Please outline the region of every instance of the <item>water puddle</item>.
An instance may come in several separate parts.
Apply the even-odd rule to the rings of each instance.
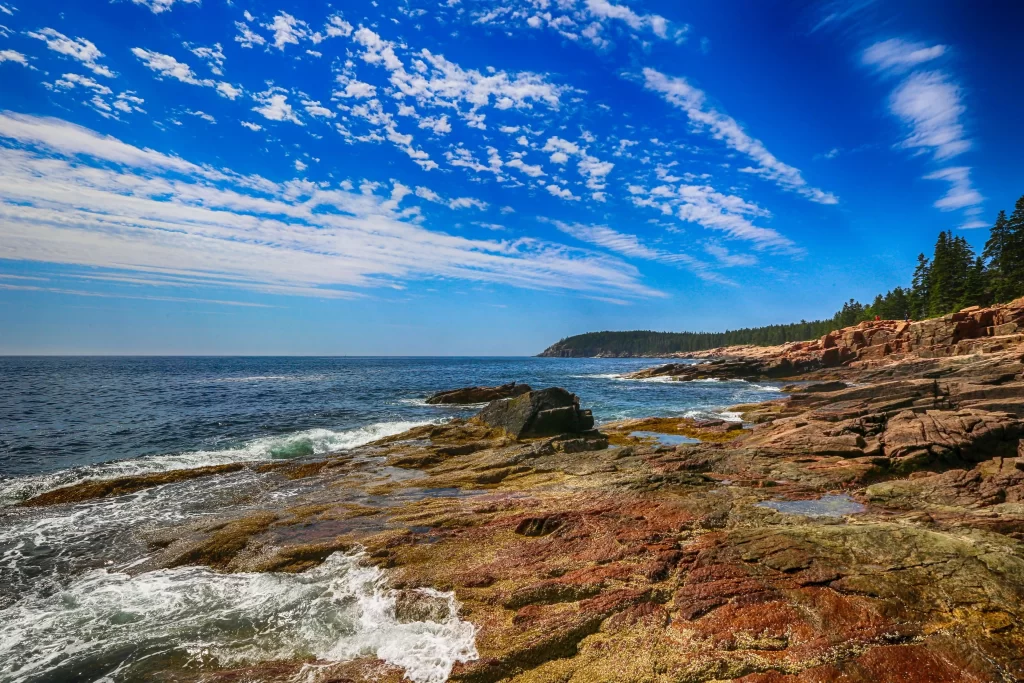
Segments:
[[[672,447],[687,444],[698,444],[701,440],[681,435],[669,434],[647,431],[636,431],[629,433],[631,437],[643,439],[653,439],[657,440],[659,444]]]
[[[756,506],[772,509],[779,512],[810,517],[841,517],[865,512],[865,506],[855,501],[848,494],[828,494],[817,499],[807,500],[783,501],[766,501],[755,504]]]

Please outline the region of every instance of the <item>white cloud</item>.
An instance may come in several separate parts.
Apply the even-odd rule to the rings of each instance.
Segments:
[[[247,25],[241,22],[235,22],[235,26],[239,33],[235,38],[236,42],[240,43],[242,48],[252,48],[257,45],[261,46],[266,43],[266,39],[262,36],[256,33]],[[248,17],[251,22],[251,15]]]
[[[213,88],[222,96],[232,100],[236,99],[243,91],[229,83],[215,81],[211,79],[199,78],[189,65],[179,61],[172,56],[144,49],[137,46],[130,51],[144,63],[147,68],[156,72],[158,78],[171,78],[187,84]]]
[[[715,139],[723,141],[728,147],[747,156],[756,163],[756,167],[748,167],[741,170],[767,178],[786,190],[793,191],[815,202],[823,204],[835,204],[839,201],[834,195],[808,185],[799,170],[782,162],[769,152],[762,142],[748,135],[741,125],[731,117],[718,111],[707,104],[705,93],[689,84],[684,78],[667,76],[651,68],[645,68],[643,72],[647,89],[658,92],[670,103],[686,113],[691,123],[699,129],[708,128]]]
[[[482,211],[488,209],[488,203],[473,198],[461,197],[449,201],[448,206],[452,209],[458,209],[475,208]]]
[[[192,47],[185,43],[185,47],[189,49],[193,54],[207,62],[208,66],[213,74],[223,76],[223,67],[226,59],[220,43],[216,43],[211,47]]]
[[[946,160],[967,151],[972,143],[967,139],[960,118],[966,109],[961,100],[961,90],[946,74],[936,71],[914,72],[898,86],[891,96],[889,101],[890,111],[910,128],[910,135],[902,142],[902,147],[931,152],[936,160]]]
[[[571,290],[586,294],[637,297],[663,296],[640,282],[638,270],[619,260],[549,242],[528,239],[506,240],[471,239],[428,229],[386,207],[392,199],[369,193],[327,188],[301,179],[278,184],[262,178],[207,168],[152,150],[142,149],[63,121],[2,112],[0,122],[0,221],[4,226],[3,258],[89,267],[93,276],[130,277],[164,287],[218,287],[285,295],[330,298],[357,296],[365,288],[400,286],[405,280],[438,277],[535,289]]]
[[[734,284],[725,278],[709,269],[707,264],[687,254],[667,251],[647,246],[635,235],[620,232],[606,226],[598,225],[569,224],[561,221],[550,221],[556,228],[580,240],[631,258],[657,262],[669,265],[685,267],[702,279],[723,284]]]
[[[478,110],[486,105],[503,109],[512,108],[529,109],[539,102],[554,109],[558,107],[563,88],[548,82],[542,75],[525,72],[511,75],[503,71],[492,70],[485,74],[475,70],[467,70],[448,60],[425,49],[410,54],[414,67],[410,73],[397,52],[399,45],[387,40],[368,28],[362,27],[353,33],[354,40],[364,48],[361,57],[365,63],[383,66],[390,74],[389,83],[397,89],[396,98],[412,98],[422,106],[433,106],[454,109],[471,127],[485,128],[484,117]]]
[[[550,184],[546,186],[546,190],[552,195],[565,200],[578,201],[579,197],[575,196],[568,188],[564,188],[554,184]]]
[[[328,37],[347,37],[351,35],[353,31],[353,27],[349,22],[345,21],[340,14],[336,14],[329,17],[325,32]]]
[[[540,165],[532,165],[528,164],[518,157],[504,163],[504,165],[518,170],[528,176],[533,177],[540,177],[546,175],[543,169]]]
[[[305,171],[308,167],[308,165],[300,160],[296,159],[294,162],[294,166],[297,172],[301,172]]]
[[[577,170],[586,180],[586,186],[592,190],[603,190],[605,186],[605,179],[614,167],[613,163],[601,160],[589,154],[588,150],[575,143],[555,136],[549,137],[541,151],[549,153],[551,162],[562,165],[568,162],[570,155],[576,156],[580,159],[577,165]],[[598,201],[604,201],[604,194],[599,194]],[[586,133],[583,138],[593,141],[592,136],[588,138]]]
[[[188,114],[194,116],[210,123],[215,124],[217,119],[213,116],[200,110],[193,110],[189,109],[185,111]]]
[[[229,83],[221,81],[216,84],[216,89],[219,94],[228,99],[233,100],[240,96],[243,91]]]
[[[104,55],[92,42],[83,38],[72,39],[51,28],[44,28],[35,32],[27,32],[30,37],[45,41],[49,49],[79,61],[97,75],[111,78],[115,75],[109,68],[97,62]]]
[[[310,34],[308,24],[281,10],[270,23],[264,26],[274,32],[273,46],[283,51],[288,44],[298,44],[300,40],[308,38]]]
[[[72,73],[66,73],[53,84],[56,89],[72,89],[76,87],[84,87],[102,95],[107,95],[113,93],[110,88],[88,77]]]
[[[172,56],[146,50],[142,48],[136,47],[131,50],[136,57],[144,62],[149,69],[158,72],[160,77],[169,77],[188,84],[197,85],[213,86],[213,80],[199,80],[189,65],[178,61]]]
[[[547,27],[570,41],[595,47],[602,50],[612,47],[612,41],[606,36],[613,28],[612,23],[623,23],[632,33],[631,38],[645,42],[647,37],[634,34],[652,34],[659,39],[671,39],[681,42],[686,38],[690,26],[684,24],[674,24],[658,14],[644,14],[635,10],[627,4],[617,4],[607,0],[527,0],[515,3],[490,4],[486,10],[477,11],[472,15],[475,23],[497,25],[505,27],[522,26],[535,30]]]
[[[376,96],[376,88],[370,84],[360,81],[352,80],[344,83],[345,89],[342,91],[335,91],[335,96],[348,99],[368,99]]]
[[[634,205],[654,209],[666,216],[674,216],[682,220],[695,223],[708,229],[725,233],[729,238],[752,242],[756,249],[799,255],[803,251],[789,239],[772,229],[755,225],[751,219],[769,217],[770,213],[757,205],[734,195],[726,195],[717,191],[709,185],[695,185],[681,184],[676,186],[665,184],[649,189],[639,185],[629,185],[628,190]]]
[[[131,0],[134,4],[148,7],[155,15],[171,9],[175,2],[181,2],[185,4],[200,4],[200,0]]]
[[[440,196],[437,193],[430,189],[425,187],[420,186],[415,188],[415,195],[428,201],[438,203],[442,201]]]
[[[145,113],[140,105],[144,103],[143,99],[137,96],[134,91],[123,91],[111,100],[110,96],[113,95],[113,90],[89,77],[72,73],[66,73],[52,84],[44,83],[45,86],[57,91],[69,91],[81,88],[91,92],[82,102],[95,110],[104,117],[118,119],[118,113],[130,114],[135,113]]]
[[[972,186],[970,178],[970,167],[949,167],[926,175],[925,179],[948,181],[952,186],[942,198],[935,202],[935,207],[943,211],[951,211],[981,204],[984,200],[981,194]]]
[[[664,17],[655,14],[643,15],[637,13],[628,6],[611,4],[608,0],[586,0],[586,7],[591,14],[600,18],[609,18],[622,21],[635,30],[642,30],[649,29],[658,37],[664,39],[668,37],[668,29],[669,23]]]
[[[928,46],[922,43],[910,42],[895,38],[875,43],[867,48],[862,55],[862,62],[866,65],[870,66],[881,72],[894,73],[904,71],[921,64],[935,59],[943,55],[947,47],[943,45]]]
[[[575,143],[553,136],[548,139],[541,151],[546,152],[560,152],[567,154],[576,155],[580,153],[580,147]]]
[[[750,254],[740,254],[734,253],[722,245],[712,242],[704,244],[704,250],[709,254],[714,257],[719,264],[726,267],[747,266],[757,265],[758,259]]]
[[[259,131],[263,129],[261,125],[251,122],[245,121],[241,121],[239,124],[253,131]]]
[[[604,180],[614,167],[613,163],[599,160],[595,157],[585,154],[578,164],[578,170],[580,174],[587,178],[586,183],[587,189],[598,190],[602,190],[606,187]]]
[[[288,121],[301,126],[304,125],[295,113],[292,107],[287,101],[287,93],[281,89],[272,87],[266,91],[252,95],[253,99],[261,105],[251,109],[271,121]]]
[[[0,63],[7,62],[8,61],[21,64],[23,66],[28,66],[28,61],[25,55],[14,50],[8,49],[0,50]]]
[[[336,114],[328,108],[322,106],[319,101],[307,100],[303,100],[302,104],[308,114],[316,118],[324,118],[331,119],[335,118]]]
[[[418,124],[419,128],[432,130],[435,134],[440,135],[450,133],[452,128],[446,115],[438,117],[425,117]]]

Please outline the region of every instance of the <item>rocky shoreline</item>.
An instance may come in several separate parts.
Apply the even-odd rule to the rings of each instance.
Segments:
[[[970,310],[934,322],[865,324],[813,342],[770,349],[720,349],[718,363],[652,367],[633,376],[685,379],[786,379],[788,398],[732,408],[744,422],[703,421],[661,416],[598,425],[573,395],[563,390],[532,391],[490,404],[478,417],[422,427],[321,459],[254,465],[271,481],[302,483],[299,495],[150,536],[153,559],[142,569],[202,564],[226,572],[302,572],[337,552],[365,551],[366,560],[386,569],[409,614],[429,614],[433,605],[416,602],[412,588],[454,591],[462,618],[475,625],[479,659],[456,665],[450,680],[470,682],[641,681],[739,681],[753,683],[832,681],[1012,681],[1024,679],[1024,398],[1024,340],[1015,327],[1024,316],[1024,301],[1018,306]],[[310,661],[280,661],[222,670],[176,669],[160,681],[291,681]],[[368,658],[318,668],[319,681],[401,681],[403,671]],[[51,492],[27,505],[49,505],[136,490],[149,482],[136,480]],[[200,476],[230,476],[212,469]]]

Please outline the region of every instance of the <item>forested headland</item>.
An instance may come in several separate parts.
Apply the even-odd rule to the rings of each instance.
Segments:
[[[834,330],[879,317],[883,319],[919,319],[941,316],[973,305],[984,306],[999,302],[1007,302],[1024,295],[1024,196],[1021,196],[1009,217],[1000,210],[981,254],[976,254],[965,238],[950,231],[940,232],[929,259],[924,253],[919,254],[911,282],[906,286],[898,286],[866,304],[851,298],[829,319],[711,332],[604,331],[587,333],[564,338],[543,352],[541,356],[656,356],[705,350],[723,346],[750,344],[764,346],[814,339]]]

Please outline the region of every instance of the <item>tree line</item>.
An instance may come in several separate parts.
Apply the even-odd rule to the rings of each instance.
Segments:
[[[1009,217],[1000,210],[981,255],[976,254],[965,238],[948,231],[939,233],[930,259],[920,253],[910,284],[877,295],[869,305],[850,299],[831,319],[713,332],[682,332],[678,333],[645,331],[614,332],[608,331],[588,333],[562,339],[545,353],[553,355],[591,356],[600,354],[615,355],[658,355],[689,352],[734,345],[750,345],[769,346],[818,338],[832,331],[878,317],[891,320],[920,319],[945,315],[969,306],[987,306],[997,302],[1007,302],[1024,295],[1024,196],[1021,196]]]

